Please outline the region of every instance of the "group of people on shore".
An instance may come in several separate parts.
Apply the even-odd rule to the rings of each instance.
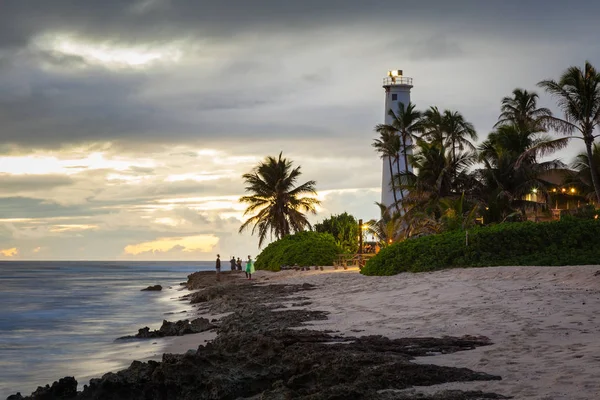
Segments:
[[[251,280],[251,275],[255,272],[254,263],[250,255],[249,254],[246,262],[246,266],[244,270],[247,279]],[[242,272],[242,260],[238,256],[237,261],[235,256],[231,256],[230,263],[231,267],[231,271],[237,271]],[[220,254],[217,254],[216,267],[217,276],[217,280],[221,279],[220,278],[221,266]]]

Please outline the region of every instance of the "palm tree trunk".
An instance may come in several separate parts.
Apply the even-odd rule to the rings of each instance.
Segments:
[[[396,167],[398,174],[400,173],[400,159],[399,155],[396,155],[395,159]],[[403,191],[400,186],[402,186],[402,180],[400,180],[399,184],[400,198],[402,202],[404,200],[404,196]]]
[[[404,173],[407,174],[404,176],[408,177],[409,166],[408,159],[406,141],[406,137],[403,137],[402,143],[403,151],[403,155],[405,167],[405,169]]]
[[[394,203],[396,208],[399,213],[400,211],[397,196],[396,190],[396,186],[394,181],[393,166],[391,156],[388,156],[389,170],[390,170],[391,182],[390,182],[392,189],[394,199]]]
[[[409,168],[409,167],[407,151],[406,145],[404,139],[403,141],[403,155],[405,167],[405,172],[407,175]]]
[[[453,138],[452,143],[452,155],[453,171],[454,185],[456,182],[456,177],[457,173],[456,168],[456,152],[455,141]]]
[[[592,149],[593,141],[593,136],[591,135],[587,136],[586,134],[585,143],[586,149],[592,182],[596,195],[596,201],[599,206],[600,204],[600,179],[598,175],[598,171],[595,158],[594,158]]]

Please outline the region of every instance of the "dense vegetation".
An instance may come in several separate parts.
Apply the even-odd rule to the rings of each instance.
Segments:
[[[423,272],[451,268],[493,266],[549,266],[597,264],[600,259],[600,221],[588,215],[591,219],[577,218],[573,217],[554,222],[535,223],[531,222],[513,223],[506,223],[485,227],[476,228],[468,231],[468,247],[466,241],[466,231],[456,231],[407,240],[387,246],[376,256],[368,262],[361,272],[366,275],[392,275],[404,272]]]
[[[332,265],[335,258],[341,251],[335,240],[331,234],[306,231],[286,236],[281,239],[271,243],[260,253],[256,260],[255,268],[264,270],[279,271],[282,266],[298,265],[301,266],[325,266]]]
[[[359,245],[357,238],[360,233],[359,230],[358,221],[351,215],[346,212],[338,215],[333,215],[329,218],[324,219],[323,221],[314,225],[314,231],[322,233],[328,233],[332,235],[340,248],[346,253],[356,253]]]
[[[404,246],[416,246],[412,239],[443,234],[440,238],[430,238],[418,243],[440,243],[464,237],[467,230],[479,234],[478,226],[495,226],[489,230],[504,233],[503,229],[542,229],[538,228],[505,228],[503,224],[527,221],[547,221],[575,214],[577,218],[598,215],[596,210],[600,202],[600,146],[595,142],[600,121],[600,73],[587,61],[583,67],[569,67],[557,80],[547,79],[537,84],[555,100],[561,115],[554,115],[550,109],[538,106],[538,93],[519,88],[500,100],[498,121],[483,141],[477,143],[478,136],[473,124],[458,111],[432,106],[421,111],[413,103],[397,104],[397,109],[389,109],[387,123],[375,126],[378,136],[372,144],[393,176],[389,184],[394,194],[394,204],[377,204],[380,208],[380,216],[365,223],[366,233],[377,240],[379,248],[396,247],[397,243],[408,242]],[[252,227],[252,233],[258,233],[260,248],[267,238],[283,239],[292,234],[312,229],[305,213],[315,213],[317,204],[314,180],[297,186],[300,169],[279,154],[278,158],[268,157],[244,177],[247,195],[239,199],[248,206],[244,215],[253,215],[241,226],[240,231]],[[318,232],[331,234],[340,251],[352,253],[357,250],[358,227],[355,218],[345,213],[324,220],[314,227]],[[272,255],[265,254],[263,261],[271,268],[294,263],[302,265],[328,263],[309,254],[303,259],[300,254],[293,253],[298,259],[283,254],[271,261]],[[574,140],[582,140],[586,151],[578,155],[570,166],[553,156]],[[454,261],[474,265],[484,261],[494,265],[506,259],[498,257],[496,261],[469,254],[469,259],[459,258]],[[445,268],[444,254],[454,254],[449,250],[439,254],[438,264]]]
[[[414,104],[398,104],[398,110],[388,110],[390,124],[378,124],[374,129],[379,135],[372,145],[385,161],[384,168],[401,172],[393,176],[390,187],[396,195],[394,205],[380,205],[380,218],[367,222],[370,233],[377,238],[381,247],[418,237],[443,233],[464,231],[474,226],[529,220],[551,220],[557,216],[551,209],[573,209],[600,201],[600,160],[595,131],[600,123],[600,73],[587,61],[583,68],[570,67],[556,80],[544,80],[537,84],[555,99],[563,116],[555,116],[549,109],[538,106],[538,93],[518,88],[501,100],[498,120],[484,142],[476,143],[477,135],[473,125],[459,112],[451,109],[441,110],[434,106],[420,112]],[[550,157],[576,139],[582,140],[587,151],[579,155],[570,168],[559,159]]]

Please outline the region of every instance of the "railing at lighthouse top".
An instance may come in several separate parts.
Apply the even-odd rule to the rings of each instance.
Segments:
[[[413,79],[408,77],[401,76],[397,76],[389,77],[390,76],[383,78],[383,86],[404,85],[408,85],[412,86],[413,84]]]

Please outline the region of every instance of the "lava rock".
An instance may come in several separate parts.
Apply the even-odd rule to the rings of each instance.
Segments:
[[[160,291],[162,290],[162,286],[157,284],[157,285],[150,286],[146,288],[141,290],[142,291]]]
[[[77,388],[77,382],[74,377],[64,377],[53,383],[52,386],[48,385],[44,387],[39,387],[32,393],[31,397],[36,400],[67,399],[74,399],[78,395]],[[21,397],[17,397],[9,396],[9,399],[20,399]],[[20,393],[16,395],[20,396]]]
[[[118,339],[143,339],[158,338],[170,336],[182,336],[188,334],[194,334],[210,330],[216,328],[216,325],[212,324],[207,318],[198,318],[191,321],[187,320],[182,320],[175,322],[170,322],[164,319],[162,325],[159,330],[149,331],[151,330],[147,327],[138,330],[138,335],[121,337]]]

